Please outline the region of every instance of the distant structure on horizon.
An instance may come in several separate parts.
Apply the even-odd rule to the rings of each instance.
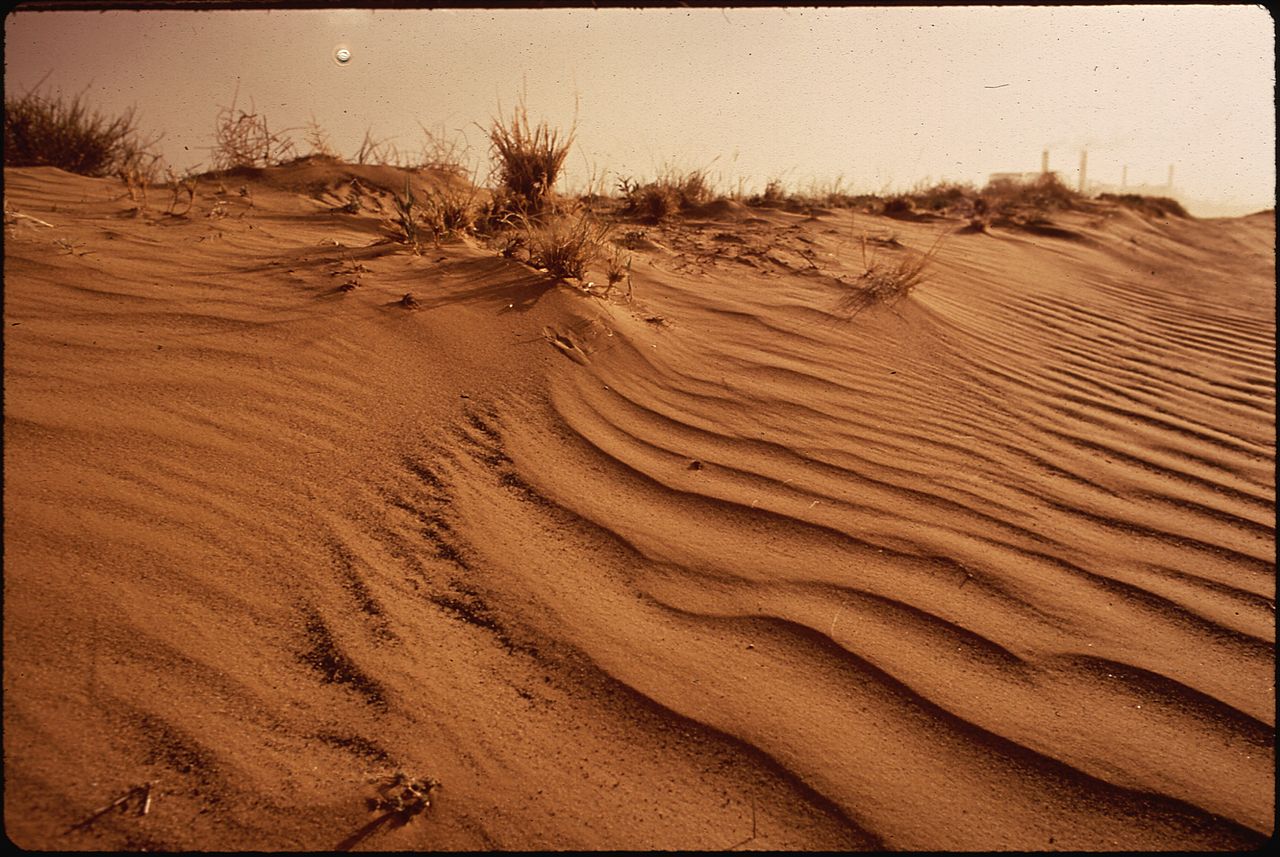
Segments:
[[[1161,196],[1177,198],[1178,194],[1174,186],[1174,165],[1169,165],[1167,181],[1162,185],[1145,184],[1129,185],[1128,180],[1128,165],[1123,166],[1121,180],[1119,185],[1100,182],[1088,182],[1087,177],[1087,150],[1082,150],[1077,185],[1077,189],[1080,193],[1093,196],[1103,193],[1118,194],[1131,194],[1147,196]],[[1047,149],[1042,152],[1040,172],[997,172],[989,174],[987,182],[1012,182],[1022,184],[1032,183],[1046,176],[1052,176],[1064,184],[1062,177],[1058,172],[1049,169],[1049,153]]]
[[[1127,182],[1128,168],[1126,164],[1122,169],[1121,181],[1119,185],[1100,183],[1094,183],[1088,186],[1089,193],[1096,195],[1101,193],[1122,194],[1132,194],[1146,196],[1160,196],[1176,198],[1178,194],[1173,184],[1174,166],[1170,165],[1168,169],[1167,182],[1162,185],[1144,184],[1131,185]]]
[[[1039,172],[1001,172],[991,173],[988,178],[988,183],[1011,182],[1021,184],[1027,184],[1035,182],[1048,174],[1061,181],[1061,176],[1055,171],[1049,170],[1049,151],[1046,149],[1042,151],[1041,168]]]

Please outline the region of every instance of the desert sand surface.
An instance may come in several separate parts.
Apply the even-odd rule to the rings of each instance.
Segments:
[[[382,199],[404,183],[403,171],[313,160],[201,182],[187,216],[135,211],[120,183],[43,167],[7,169],[4,265],[4,806],[6,835],[28,850],[476,849],[1223,850],[1259,848],[1275,830],[1275,213],[1225,220],[1162,219],[1103,202],[1055,216],[1052,227],[963,231],[955,221],[716,202],[665,223],[619,227],[633,254],[631,295],[592,296],[468,239],[426,245],[419,256],[388,240],[378,211],[336,211],[353,176]],[[905,300],[849,314],[843,273],[858,270],[867,235],[876,253],[931,247],[944,234],[926,281]],[[439,781],[430,810],[406,824],[382,823],[366,802],[394,772]],[[82,824],[97,808],[153,782],[146,815],[131,802]]]

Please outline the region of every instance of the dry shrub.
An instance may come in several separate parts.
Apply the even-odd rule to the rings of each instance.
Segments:
[[[624,211],[628,214],[657,222],[678,212],[681,204],[679,196],[673,188],[660,182],[641,183],[625,178],[619,181],[617,188],[624,201]]]
[[[670,169],[659,181],[672,189],[679,199],[682,209],[703,204],[710,201],[715,197],[706,170],[691,170],[683,173]]]
[[[118,175],[123,171],[131,171],[147,182],[154,181],[160,157],[151,151],[162,136],[143,138],[139,132],[135,108],[131,107],[118,116],[107,116],[85,104],[84,92],[69,97],[59,93],[55,95],[41,92],[42,79],[33,89],[18,97],[5,99],[4,162],[6,166],[53,166],[70,172],[97,177]]]
[[[1029,182],[1019,182],[1005,179],[989,182],[980,193],[980,197],[991,211],[1007,215],[1012,215],[1028,211],[1041,214],[1059,210],[1068,210],[1079,207],[1083,199],[1082,195],[1068,187],[1053,173],[1046,173]]]
[[[468,177],[471,173],[467,165],[470,160],[471,149],[465,138],[450,137],[442,129],[434,133],[419,123],[424,136],[415,166],[458,178]]]
[[[262,168],[280,165],[296,155],[294,143],[288,136],[288,129],[276,132],[270,131],[265,115],[255,112],[251,102],[250,112],[236,109],[238,88],[230,106],[220,107],[215,120],[214,144],[211,148],[213,169],[221,171],[243,168]]]
[[[198,184],[198,179],[194,171],[188,170],[181,176],[177,175],[170,167],[166,172],[172,197],[166,213],[176,217],[186,217],[194,205],[194,197]],[[181,211],[176,211],[185,193],[186,199],[186,207]]]
[[[616,188],[624,200],[624,213],[657,222],[671,216],[682,210],[706,203],[715,197],[706,170],[692,170],[684,172],[669,168],[653,182],[643,183],[627,178],[621,179]]]
[[[327,132],[321,127],[313,115],[312,115],[304,131],[305,139],[309,147],[309,155],[332,158],[337,158],[337,153],[330,144]]]
[[[752,196],[747,201],[748,205],[771,207],[782,206],[787,196],[783,185],[780,179],[775,178],[768,181],[763,192]]]
[[[949,182],[945,181],[930,185],[918,184],[908,195],[917,211],[921,210],[938,212],[958,209],[971,210],[973,202],[979,195],[978,189],[969,183]]]
[[[908,249],[895,261],[890,261],[878,256],[873,249],[868,256],[868,239],[865,233],[861,237],[861,246],[863,271],[852,285],[855,289],[840,302],[838,309],[850,317],[873,305],[882,304],[892,306],[907,296],[927,278],[927,270],[938,250],[945,235],[941,233],[927,252]]]
[[[422,240],[429,234],[434,242],[439,243],[442,238],[467,234],[474,231],[479,211],[475,200],[476,192],[474,186],[456,187],[445,185],[427,190],[421,199],[414,193],[410,179],[406,177],[403,195],[393,193],[394,219],[390,221],[394,237],[406,244],[416,253],[420,252]]]
[[[909,196],[899,195],[890,198],[883,203],[882,214],[892,217],[899,217],[913,214],[916,209],[915,202]]]
[[[400,165],[401,158],[397,149],[386,139],[378,139],[373,136],[371,128],[366,128],[362,142],[352,157],[352,162],[356,164],[393,164]]]
[[[543,212],[554,193],[554,186],[560,174],[576,132],[576,123],[564,137],[544,121],[534,126],[530,121],[525,103],[521,99],[508,123],[499,118],[494,119],[488,133],[491,146],[491,155],[497,175],[499,195],[511,210],[532,217]]]

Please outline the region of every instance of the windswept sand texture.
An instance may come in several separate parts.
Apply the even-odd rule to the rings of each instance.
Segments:
[[[861,263],[860,233],[923,250],[960,223],[714,204],[667,225],[634,228],[634,301],[594,299],[471,244],[428,245],[421,257],[384,242],[377,212],[334,213],[353,174],[374,194],[403,186],[396,170],[312,163],[201,183],[190,217],[130,216],[120,183],[44,169],[5,169],[7,207],[35,218],[6,225],[4,272],[5,439],[4,730],[6,833],[33,849],[726,849],[1231,849],[1259,847],[1274,829],[1275,453],[1274,213],[1223,221],[1154,220],[1113,204],[1055,217],[1053,227],[950,234],[912,297],[847,318],[839,308]],[[400,828],[369,828],[370,779],[399,770],[443,783],[430,813]],[[157,781],[150,813],[111,813],[71,833],[68,828],[136,784]]]

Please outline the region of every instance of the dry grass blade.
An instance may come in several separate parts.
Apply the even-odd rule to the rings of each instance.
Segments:
[[[131,788],[107,804],[95,810],[81,820],[64,831],[64,835],[73,831],[86,828],[98,819],[113,810],[124,810],[129,802],[137,798],[141,799],[138,810],[138,815],[146,815],[150,810],[153,797],[153,790],[158,783],[149,781]]]
[[[403,242],[410,245],[415,254],[420,252],[419,231],[419,222],[417,201],[413,193],[410,179],[406,176],[404,196],[393,194],[396,211],[396,217],[394,224],[399,230],[397,237]]]

